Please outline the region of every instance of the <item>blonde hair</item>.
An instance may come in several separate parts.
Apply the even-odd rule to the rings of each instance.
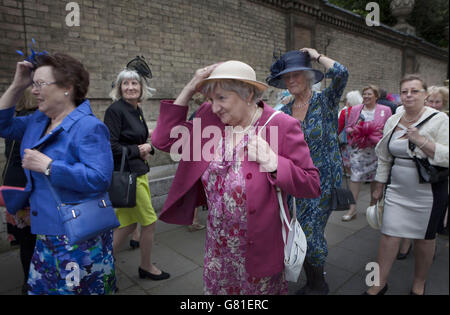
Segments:
[[[37,108],[36,100],[34,96],[31,91],[31,86],[24,91],[24,92],[22,96],[17,103],[15,107],[15,109],[18,113],[18,111],[27,110],[32,110]]]
[[[136,80],[140,83],[141,87],[141,94],[138,101],[141,102],[150,98],[156,90],[150,87],[145,79],[142,78],[136,71],[132,70],[126,68],[119,73],[114,83],[114,86],[112,90],[109,95],[114,102],[122,98],[122,94],[121,85],[124,80]]]
[[[427,100],[430,95],[436,94],[438,93],[441,95],[443,104],[442,110],[448,110],[449,100],[449,90],[447,87],[441,86],[430,86],[427,90],[427,95],[428,93]]]
[[[378,86],[371,84],[370,84],[365,87],[364,87],[362,91],[364,95],[364,93],[365,91],[371,89],[374,93],[376,98],[378,99],[380,95],[379,89]]]

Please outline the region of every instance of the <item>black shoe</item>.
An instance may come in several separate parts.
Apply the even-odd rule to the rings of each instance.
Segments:
[[[140,244],[140,242],[138,241],[132,240],[131,239],[129,244],[130,246],[134,251],[134,249],[139,248]]]
[[[387,293],[388,288],[388,284],[387,284],[375,295],[385,295],[386,291]],[[362,295],[370,295],[366,290]]]
[[[307,264],[310,266],[304,265],[308,269],[304,269],[307,275],[307,284],[302,288],[295,294],[302,295],[328,295],[329,291],[329,287],[325,279],[325,274],[323,266],[314,266]]]
[[[295,292],[295,295],[308,295],[309,292],[312,291],[311,285],[312,285],[313,280],[314,276],[312,271],[312,267],[307,260],[305,260],[303,265],[303,269],[305,273],[307,282],[306,283],[302,288]]]
[[[406,259],[410,252],[412,248],[412,244],[410,244],[410,245],[407,252],[405,253],[403,253],[399,252],[397,256],[397,260],[402,260]]]
[[[161,274],[157,275],[151,273],[139,267],[138,272],[141,279],[149,278],[150,279],[156,281],[168,279],[170,276],[171,275],[161,270]]]

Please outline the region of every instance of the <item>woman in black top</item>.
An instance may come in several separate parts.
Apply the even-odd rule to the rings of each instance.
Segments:
[[[141,225],[140,249],[141,253],[141,264],[138,269],[140,278],[149,278],[153,280],[161,280],[169,278],[169,274],[155,267],[151,262],[151,254],[157,216],[152,206],[147,174],[150,170],[147,161],[154,148],[148,143],[149,131],[142,110],[138,105],[142,101],[148,99],[153,91],[142,76],[132,69],[127,68],[119,73],[112,91],[110,95],[115,102],[105,111],[104,122],[110,130],[111,137],[110,139],[116,171],[120,170],[123,146],[127,148],[127,157],[124,170],[137,174],[136,207],[132,208],[119,208],[115,210],[121,226],[114,231],[113,250],[115,254],[123,240],[136,229],[137,223]]]

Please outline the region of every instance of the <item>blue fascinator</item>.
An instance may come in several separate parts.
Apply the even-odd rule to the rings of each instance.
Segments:
[[[36,68],[37,66],[38,60],[37,62],[37,57],[44,55],[48,55],[48,52],[46,51],[41,51],[43,52],[36,51],[33,49],[33,45],[37,44],[33,37],[32,39],[32,44],[30,44],[30,47],[31,55],[26,58],[25,61],[27,61],[33,64],[34,67],[32,68]],[[17,53],[23,56],[25,56],[25,55],[22,51],[18,50],[16,50]]]

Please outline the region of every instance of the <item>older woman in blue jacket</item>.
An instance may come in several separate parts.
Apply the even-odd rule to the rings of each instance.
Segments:
[[[31,212],[31,232],[38,235],[28,280],[29,294],[107,294],[115,291],[115,272],[112,251],[112,232],[106,232],[74,246],[69,245],[62,222],[58,214],[57,204],[50,190],[47,178],[64,203],[77,203],[94,198],[106,192],[109,186],[113,168],[113,162],[107,127],[93,115],[89,102],[85,97],[89,86],[89,74],[81,63],[66,54],[39,55],[30,62],[25,61],[17,63],[15,76],[11,85],[0,99],[0,136],[9,139],[22,140],[21,149],[22,163],[27,179],[27,185],[24,192],[16,195],[14,199],[4,201],[18,209],[29,200]],[[14,117],[14,105],[29,85],[38,103],[38,109],[35,114],[24,117]]]

